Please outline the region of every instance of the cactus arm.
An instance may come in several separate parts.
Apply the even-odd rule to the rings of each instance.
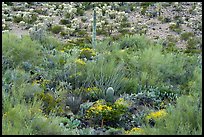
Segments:
[[[95,50],[96,44],[96,12],[94,8],[93,11],[93,26],[92,39],[92,44]]]

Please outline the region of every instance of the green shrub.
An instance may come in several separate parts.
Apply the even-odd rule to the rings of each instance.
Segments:
[[[16,35],[8,33],[4,33],[2,37],[2,52],[4,56],[13,61],[14,65],[16,66],[28,60],[33,63],[37,65],[37,64],[42,60],[38,58],[38,59],[34,57],[38,57],[40,54],[40,43],[39,45],[36,41],[32,41],[30,37],[29,36],[25,36],[21,39],[16,36]]]
[[[157,19],[162,22],[164,19],[164,17],[162,16],[158,16]]]
[[[122,80],[121,87],[122,89],[121,90],[125,93],[130,93],[128,94],[132,93],[135,93],[137,91],[138,83],[138,79],[134,78],[132,78],[124,77]]]
[[[167,41],[170,42],[174,43],[178,42],[178,38],[176,36],[172,35],[168,35],[166,38]]]
[[[60,33],[63,29],[62,26],[56,25],[52,26],[53,27],[49,30],[52,32],[55,34],[56,34]]]
[[[52,49],[57,49],[57,50],[61,49],[64,45],[64,43],[52,35],[48,33],[42,34],[45,36],[43,37],[45,38],[41,39],[40,44],[42,45],[41,48],[43,48],[44,53],[47,53],[55,51]],[[40,40],[38,39],[34,39],[38,41]]]
[[[62,101],[60,97],[56,98],[50,93],[49,92],[47,93],[39,92],[34,95],[39,99],[43,101],[43,110],[46,114],[53,113],[60,115],[64,113],[64,110],[61,108],[63,108],[63,104],[61,104]]]
[[[5,135],[27,135],[32,134],[33,129],[29,123],[30,123],[31,117],[28,111],[27,112],[28,108],[27,109],[26,105],[21,105],[19,104],[14,107],[9,109],[8,111],[4,112],[2,119],[2,134]]]
[[[97,30],[97,34],[100,35],[108,35],[108,33],[105,29],[101,28],[98,27]]]
[[[191,32],[186,32],[182,33],[180,37],[181,37],[182,40],[188,40],[189,38],[194,36],[195,35]]]
[[[142,7],[141,12],[142,15],[145,15],[147,8],[148,7]]]
[[[36,135],[59,135],[64,134],[65,130],[58,125],[60,125],[60,121],[63,119],[59,117],[49,116],[51,117],[43,116],[37,116],[39,117],[34,117],[32,123],[31,123],[33,131],[33,134]]]
[[[37,16],[39,15],[35,14],[32,13],[30,18],[23,19],[24,22],[25,20],[25,23],[32,24],[36,23],[34,22],[37,21]]]
[[[105,100],[99,100],[95,102],[93,106],[92,106],[87,110],[86,117],[90,119],[95,123],[98,124],[102,124],[107,123],[113,125],[111,124],[117,123],[121,116],[125,114],[127,110],[130,105],[129,102],[126,101],[122,98],[120,98],[116,100],[113,105],[108,105]]]
[[[81,19],[81,20],[84,24],[86,22],[88,18],[86,16],[82,16]]]
[[[72,22],[68,19],[61,19],[60,22],[60,24],[64,25],[69,24]]]
[[[77,8],[77,15],[83,16],[85,11],[83,8]]]
[[[2,91],[3,93],[3,98],[2,102],[3,106],[2,117],[2,125],[3,133],[1,134],[8,135],[32,135],[34,134],[34,130],[32,126],[32,120],[35,116],[36,117],[43,115],[42,113],[41,106],[42,102],[37,100],[36,98],[33,98],[33,100],[27,101],[25,100],[24,96],[29,89],[26,89],[25,84],[20,86],[18,85],[14,85],[11,90],[12,92],[12,94],[6,94],[8,93],[4,90]]]
[[[118,43],[119,43],[121,49],[127,48],[131,48],[135,50],[145,49],[146,48],[152,45],[151,41],[143,35],[142,36],[138,35],[131,35],[133,36],[129,35],[126,35],[120,39]]]
[[[197,49],[198,46],[197,46],[199,43],[199,39],[196,37],[192,37],[188,39],[187,42],[187,46],[186,44],[187,48],[188,49]]]
[[[129,32],[129,28],[128,27],[126,28],[121,27],[118,31],[119,33],[123,34],[127,34]]]
[[[89,60],[89,59],[93,58],[96,54],[94,50],[89,48],[83,48],[80,53],[80,58],[85,58]]]
[[[169,27],[169,29],[178,33],[182,32],[181,31],[180,25],[177,23],[172,23]]]
[[[15,23],[20,23],[18,22],[23,21],[23,17],[22,16],[18,17],[19,16],[14,16],[13,19],[14,24]]]
[[[167,23],[171,22],[171,18],[165,17],[164,17],[162,21],[162,23]]]
[[[61,30],[60,35],[64,37],[64,36],[68,35],[68,33],[64,31],[62,31]]]
[[[196,65],[195,57],[191,57],[185,54],[181,53],[162,53],[162,47],[160,46],[155,46],[144,50],[141,54],[139,52],[135,53],[134,52],[135,56],[132,57],[129,62],[133,67],[132,69],[137,70],[135,74],[132,73],[133,77],[134,75],[138,78],[140,79],[142,86],[143,84],[152,85],[159,84],[160,82],[169,83],[174,85],[181,84],[185,83],[190,78],[192,74],[190,70],[194,69]],[[137,64],[135,65],[132,64]]]
[[[85,36],[87,33],[88,32],[84,29],[82,29],[78,31],[77,32],[76,34],[81,37]]]

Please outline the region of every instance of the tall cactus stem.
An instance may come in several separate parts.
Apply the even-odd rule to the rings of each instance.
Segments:
[[[93,12],[93,25],[92,38],[92,43],[94,50],[96,46],[96,12],[94,7]]]

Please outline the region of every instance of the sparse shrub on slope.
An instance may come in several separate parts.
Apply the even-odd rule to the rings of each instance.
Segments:
[[[125,36],[121,38],[119,44],[121,49],[128,48],[130,48],[134,50],[138,50],[147,48],[151,46],[152,44],[150,40],[148,40],[148,38],[143,35],[142,36],[138,35],[125,35]]]
[[[25,36],[21,38],[18,38],[18,37],[14,35],[9,33],[4,33],[2,37],[2,54],[9,59],[12,60],[15,66],[19,65],[23,62],[29,60],[34,63],[36,64],[42,59],[37,57],[40,55],[40,46],[37,42],[30,40],[32,39],[28,36]]]

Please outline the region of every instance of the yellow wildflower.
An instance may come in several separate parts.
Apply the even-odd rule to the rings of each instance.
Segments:
[[[96,87],[89,87],[84,91],[89,92],[100,90]]]
[[[85,65],[86,64],[82,59],[78,59],[74,62],[77,64],[81,65]]]
[[[32,85],[36,85],[35,84],[39,85],[40,83],[41,82],[43,81],[39,80],[34,80],[32,83]]]
[[[144,132],[144,130],[140,128],[136,127],[132,128],[132,129],[125,132],[125,134],[143,134]]]
[[[160,111],[150,113],[146,118],[149,120],[150,118],[155,119],[160,118],[166,116],[167,112],[163,109],[162,110],[158,110]]]
[[[116,100],[114,104],[117,105],[121,105],[127,107],[131,105],[131,103],[124,100],[124,98],[120,98]]]
[[[84,57],[82,58],[86,57],[88,59],[92,58],[91,57],[91,56],[95,56],[96,54],[94,50],[89,48],[83,48],[82,50],[81,48],[80,57]]]
[[[112,107],[107,106],[107,110],[110,111],[112,110]]]
[[[98,105],[96,109],[100,111],[102,111],[103,107],[103,105]]]
[[[88,89],[87,87],[87,92],[89,92],[93,89],[89,87]]]

